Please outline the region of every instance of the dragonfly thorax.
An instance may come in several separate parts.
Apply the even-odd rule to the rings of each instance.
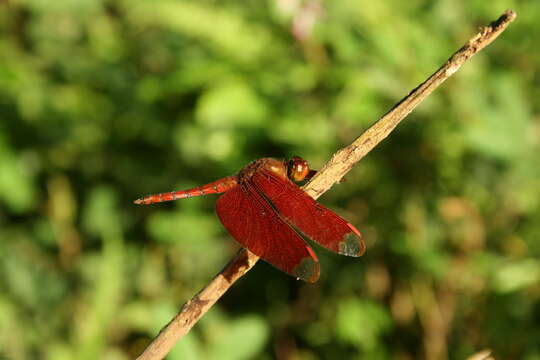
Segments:
[[[238,175],[238,179],[239,183],[243,183],[252,177],[254,173],[260,169],[264,169],[273,173],[279,177],[283,179],[288,179],[287,172],[288,174],[286,163],[282,161],[271,158],[263,158],[254,161],[246,166],[240,171]]]

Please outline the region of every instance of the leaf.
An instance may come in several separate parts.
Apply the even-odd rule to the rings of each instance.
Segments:
[[[540,261],[530,258],[519,261],[515,261],[504,265],[498,268],[495,272],[493,280],[493,285],[496,291],[502,293],[509,293],[525,289],[539,282],[540,280]]]
[[[345,342],[354,345],[367,351],[372,351],[382,343],[381,337],[392,327],[392,321],[386,308],[379,304],[368,300],[350,298],[341,302],[338,308],[336,321],[338,337]]]
[[[226,126],[226,127],[235,125],[252,126],[260,125],[266,116],[267,110],[264,103],[260,100],[249,85],[240,79],[229,79],[214,84],[202,94],[197,105],[196,112],[196,116],[197,120],[208,127]]]
[[[242,317],[228,324],[223,334],[214,342],[210,346],[207,359],[234,360],[240,360],[257,358],[256,355],[260,353],[267,341],[268,335],[268,325],[260,316],[253,315]]]

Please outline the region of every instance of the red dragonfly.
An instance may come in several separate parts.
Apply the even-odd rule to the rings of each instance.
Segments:
[[[256,160],[244,167],[237,175],[226,177],[202,186],[190,189],[151,195],[135,200],[134,204],[149,204],[217,193],[225,193],[217,199],[216,212],[221,222],[234,239],[247,249],[277,268],[297,278],[309,282],[317,282],[320,272],[318,258],[312,249],[303,239],[311,239],[331,251],[344,255],[357,257],[364,253],[365,246],[360,233],[355,227],[333,212],[315,201],[291,181],[299,182],[311,178],[316,171],[310,170],[306,160],[294,156],[290,161],[282,161],[271,158],[264,158]]]

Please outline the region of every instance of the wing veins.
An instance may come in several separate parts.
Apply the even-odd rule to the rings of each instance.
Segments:
[[[292,275],[307,281],[317,281],[319,273],[319,264],[314,252],[298,233],[287,223],[261,193],[257,186],[248,180],[221,196],[216,204],[216,210],[221,221],[230,234],[242,245],[276,267]]]
[[[287,222],[299,229],[307,238],[311,239],[330,250],[344,255],[355,256],[361,255],[365,249],[365,245],[357,229],[331,210],[318,203],[288,179],[284,179],[267,170],[263,170],[259,173],[253,175],[253,181],[261,190]]]

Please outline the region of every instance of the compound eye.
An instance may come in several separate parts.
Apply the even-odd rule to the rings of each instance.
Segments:
[[[294,156],[289,160],[288,165],[288,177],[292,180],[298,182],[303,180],[309,174],[310,170],[307,161],[300,157]]]

